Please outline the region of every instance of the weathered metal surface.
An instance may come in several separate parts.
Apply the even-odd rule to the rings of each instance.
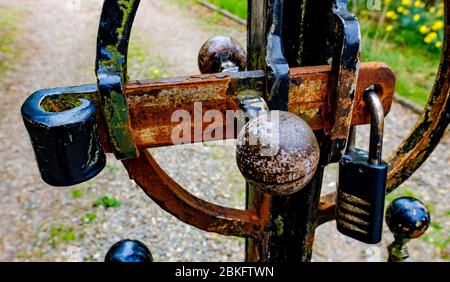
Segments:
[[[360,57],[360,29],[358,21],[355,16],[347,10],[347,0],[336,0],[332,7],[332,12],[333,16],[330,16],[330,29],[333,33],[334,39],[331,43],[335,45],[332,61],[332,69],[330,75],[329,84],[325,114],[328,121],[324,127],[325,139],[322,151],[322,162],[327,163],[340,161],[347,144],[347,138],[350,130],[354,100],[359,71]]]
[[[390,155],[386,160],[389,165],[389,169],[387,185],[387,193],[391,192],[397,188],[413,174],[428,158],[439,143],[447,128],[450,122],[450,41],[450,0],[444,0],[445,12],[445,17],[444,46],[438,71],[435,82],[426,106],[417,123],[404,140]],[[320,223],[333,220],[334,216],[330,211],[333,207],[332,199],[336,196],[328,195],[322,198],[324,203],[319,210]],[[354,104],[357,105],[356,99]]]
[[[271,111],[249,122],[240,133],[237,140],[236,157],[238,166],[242,174],[248,182],[254,187],[272,195],[289,195],[297,192],[308,184],[312,178],[318,165],[320,152],[318,143],[313,132],[308,125],[302,119],[295,115],[288,112],[278,111]]]
[[[219,73],[223,71],[246,71],[246,53],[242,46],[234,39],[228,36],[216,36],[206,41],[199,51],[198,62],[199,69],[202,74]]]
[[[28,132],[42,179],[50,185],[60,187],[72,186],[90,180],[104,169],[106,161],[106,157],[99,140],[96,121],[96,108],[95,103],[85,98],[95,93],[95,84],[70,88],[45,89],[36,92],[26,99],[21,109],[23,121]],[[64,95],[71,92],[72,96]]]
[[[402,197],[393,201],[388,207],[386,211],[386,222],[390,230],[394,235],[395,241],[388,246],[389,257],[388,262],[402,262],[408,259],[409,255],[407,247],[409,240],[418,238],[425,234],[431,222],[430,213],[427,207],[420,201],[414,198],[408,197]]]
[[[369,162],[372,164],[378,164],[382,162],[383,143],[384,131],[384,121],[385,115],[383,107],[378,95],[375,91],[370,90],[365,93],[364,98],[365,104],[369,107],[371,114],[371,127],[370,131],[369,154]]]
[[[105,257],[104,261],[107,263],[148,263],[153,262],[153,257],[150,251],[145,244],[137,240],[126,239],[115,243],[108,251]]]
[[[289,75],[290,71],[288,62],[285,58],[283,53],[282,30],[283,20],[284,0],[267,0],[267,43],[265,57],[266,55],[266,61],[267,89],[265,98],[268,104],[270,110],[275,110],[288,111],[289,80]]]
[[[128,159],[137,157],[138,152],[135,145],[131,131],[129,113],[127,103],[123,91],[124,86],[127,80],[127,56],[129,39],[134,18],[140,1],[138,0],[105,0],[103,5],[98,34],[97,47],[96,70],[98,89],[103,114],[107,127],[111,146],[115,154],[118,159]]]
[[[262,96],[264,84],[262,72],[256,71],[254,72],[228,73],[175,78],[149,82],[139,81],[128,84],[126,90],[127,101],[130,108],[131,125],[134,131],[136,142],[140,148],[173,145],[172,133],[181,123],[177,120],[173,121],[172,115],[176,111],[185,111],[192,119],[192,123],[188,125],[191,130],[191,139],[186,143],[236,138],[234,116],[227,115],[227,111],[239,111],[239,96],[245,94],[251,94],[258,97]],[[205,122],[203,117],[207,110],[219,111],[223,118],[221,122]],[[206,136],[202,134],[207,127],[211,130],[223,133],[218,136]],[[227,136],[227,126],[232,127],[231,136]]]
[[[147,150],[140,151],[140,157],[135,160],[124,160],[123,163],[129,174],[130,178],[134,180],[157,204],[180,220],[205,231],[214,232],[224,235],[247,237],[257,237],[262,230],[262,221],[258,212],[256,209],[242,210],[227,208],[215,205],[202,200],[194,196],[185,190],[167,175],[159,166]],[[266,206],[265,199],[257,203],[262,206]]]
[[[393,201],[386,210],[386,223],[390,230],[394,235],[404,239],[415,239],[420,237],[425,234],[431,222],[430,212],[423,202],[411,197],[402,197]]]
[[[330,72],[331,66],[316,66],[310,67],[295,68],[291,69],[291,81],[289,97],[289,111],[298,115],[305,119],[314,130],[318,130],[323,129],[325,121],[324,110],[324,105],[328,89],[328,83],[329,75],[322,75]],[[363,94],[365,89],[372,85],[376,85],[379,89],[382,102],[385,113],[389,113],[392,104],[393,94],[395,87],[395,76],[391,69],[383,63],[372,62],[361,63],[354,101],[354,107],[352,115],[352,125],[368,124],[370,122],[369,113],[363,100]]]
[[[239,94],[251,90],[255,96],[262,96],[264,84],[264,74],[258,70],[253,72],[229,73],[172,78],[155,81],[139,81],[131,82],[126,85],[125,92],[130,113],[131,125],[137,146],[141,148],[172,145],[171,135],[178,123],[172,121],[172,114],[177,110],[187,110],[193,118],[195,109],[194,102],[202,102],[202,109],[197,114],[200,118],[208,110],[219,110],[223,117],[223,124],[217,124],[217,130],[223,132],[226,138],[226,126],[234,126],[233,120],[227,120],[226,110],[239,110]],[[323,114],[323,109],[328,89],[329,66],[291,68],[290,86],[288,110],[304,119],[314,130],[322,129],[326,121]],[[367,87],[374,84],[379,86],[381,92],[380,96],[386,113],[389,112],[394,91],[395,77],[391,70],[385,65],[381,63],[362,63],[355,99],[355,107],[352,117],[352,125],[369,124],[369,118],[362,97],[363,90]],[[194,130],[195,124],[192,123],[192,142],[213,141],[196,135]],[[203,130],[211,124],[205,123],[195,125]],[[235,138],[235,135],[227,138]]]

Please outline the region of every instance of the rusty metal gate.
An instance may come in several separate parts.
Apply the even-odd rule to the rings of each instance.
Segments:
[[[341,229],[349,226],[348,231],[367,232],[350,224],[356,213],[336,209],[336,201],[358,199],[352,195],[332,193],[321,197],[322,178],[325,166],[342,161],[350,148],[354,126],[372,123],[373,129],[389,113],[395,88],[395,74],[386,64],[377,62],[360,62],[360,32],[358,20],[347,10],[347,0],[249,0],[247,56],[237,43],[226,37],[214,38],[206,43],[199,55],[199,63],[202,74],[149,81],[145,80],[129,81],[127,75],[128,41],[140,0],[105,0],[98,33],[96,68],[97,84],[41,90],[28,97],[22,108],[22,115],[31,139],[42,178],[52,186],[70,186],[86,181],[97,175],[105,165],[105,153],[112,153],[123,163],[131,178],[162,208],[180,220],[205,231],[246,238],[246,260],[263,262],[310,261],[315,230],[318,226],[341,216]],[[211,123],[189,124],[189,143],[238,138],[238,164],[247,180],[247,209],[239,210],[216,205],[193,196],[164,172],[147,149],[174,145],[172,135],[177,126],[170,117],[177,110],[205,113],[209,110],[219,111],[224,117],[222,122],[213,126],[214,131],[224,134],[198,135],[195,129],[207,130]],[[450,64],[450,31],[449,0],[445,0],[445,41],[439,71],[427,105],[418,122],[401,144],[387,157],[386,178],[381,182],[383,202],[385,187],[387,194],[397,188],[425,162],[439,142],[450,120],[449,86]],[[260,154],[260,147],[249,149],[245,143],[254,119],[269,125],[266,114],[277,112],[284,118],[279,127],[282,136],[296,140],[276,143],[281,147],[279,154],[264,156]],[[430,222],[425,211],[423,226],[403,232],[397,231],[391,259],[395,261],[395,254],[403,250],[407,240],[422,235]],[[229,111],[241,110],[248,114],[243,131],[230,135],[227,129],[236,127],[236,118],[225,115]],[[371,143],[371,152],[381,148],[382,135]],[[372,219],[378,222],[384,214],[377,212]],[[400,212],[394,209],[388,213],[388,219]],[[202,103],[200,108],[195,108],[195,103]],[[280,152],[288,156],[281,160]]]

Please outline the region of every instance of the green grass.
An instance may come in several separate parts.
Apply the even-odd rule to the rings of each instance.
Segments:
[[[394,71],[397,77],[397,82],[396,91],[399,95],[403,96],[420,105],[425,105],[434,82],[440,58],[439,54],[433,53],[424,48],[418,40],[417,35],[404,31],[395,36],[389,37],[379,36],[375,39],[375,27],[362,24],[362,29],[364,33],[362,40],[362,61],[378,61],[387,63]],[[408,38],[407,42],[401,38]]]
[[[93,221],[97,218],[97,214],[95,213],[86,213],[83,217],[83,222],[88,223],[92,222]]]
[[[20,252],[16,254],[16,258],[21,259],[26,258],[28,256],[27,253],[23,252]]]
[[[4,75],[8,71],[9,71],[14,64],[18,59],[20,55],[19,48],[17,43],[17,39],[20,33],[18,25],[21,21],[21,15],[20,11],[12,8],[7,8],[0,5],[0,77]]]
[[[59,243],[64,242],[68,242],[73,241],[77,239],[77,236],[75,232],[75,227],[69,225],[61,224],[52,224],[49,229],[45,228],[44,231],[48,231],[48,235],[47,236],[43,241],[45,241],[49,242],[52,247],[55,248],[57,247]]]
[[[71,198],[74,199],[78,199],[82,197],[83,195],[83,190],[80,188],[76,188],[72,190],[71,193]]]
[[[243,19],[247,19],[247,0],[210,0],[206,1],[209,2],[221,8],[229,11],[234,14]]]
[[[98,199],[93,203],[93,207],[98,207],[102,206],[107,209],[109,208],[118,207],[122,204],[120,202],[119,200],[114,198],[110,198],[107,196],[102,196],[102,197]]]

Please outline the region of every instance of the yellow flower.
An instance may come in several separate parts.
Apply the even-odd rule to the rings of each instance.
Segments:
[[[432,32],[430,33],[424,38],[424,42],[428,44],[429,44],[435,40],[438,36],[436,32]]]
[[[441,43],[443,42],[439,41],[435,43],[435,47],[437,48],[441,48],[443,44]]]
[[[436,21],[431,27],[432,30],[436,31],[442,29],[444,26],[444,22],[442,21]]]
[[[437,33],[435,32],[430,32],[432,33],[428,33],[423,40],[424,42],[425,40],[425,43],[429,44],[434,41],[437,37]]]
[[[406,9],[402,6],[400,6],[397,8],[397,12],[399,13],[403,13],[405,10]]]
[[[444,13],[443,9],[439,9],[436,15],[439,17],[443,16],[443,12]]]
[[[385,2],[384,0],[385,4],[390,4],[391,2],[391,0],[385,0]]]
[[[429,13],[432,14],[434,14],[436,12],[436,8],[434,7],[430,7],[429,9]]]
[[[428,33],[430,29],[429,28],[429,27],[425,25],[421,25],[423,26],[420,26],[419,31],[423,34]]]
[[[401,2],[403,6],[407,6],[408,7],[412,6],[412,1],[410,0],[402,0]]]
[[[419,21],[421,17],[420,14],[416,14],[413,16],[413,20],[416,22]]]
[[[388,25],[385,30],[387,31],[385,32],[389,32],[393,31],[394,28],[393,25]]]
[[[415,0],[414,5],[416,8],[421,8],[425,7],[425,3],[424,3],[420,1],[416,1]]]
[[[158,73],[160,72],[156,69],[152,72],[156,75],[160,74]]]
[[[440,2],[438,7],[441,9],[445,8],[444,7],[444,3],[441,2],[441,4]]]
[[[406,9],[403,11],[403,15],[409,15],[410,13],[410,11]]]
[[[394,20],[398,18],[398,15],[394,12],[396,11],[387,11],[386,13],[386,17],[390,19]]]

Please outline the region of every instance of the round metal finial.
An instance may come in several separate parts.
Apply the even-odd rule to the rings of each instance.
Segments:
[[[199,52],[198,59],[199,70],[202,74],[213,73],[217,73],[225,71],[242,71],[246,69],[246,54],[243,47],[235,40],[228,36],[215,36],[204,43]]]
[[[105,257],[105,262],[114,263],[142,263],[153,262],[153,258],[151,253],[147,247],[141,242],[136,240],[132,240],[126,239],[128,240],[123,240],[116,243],[111,247]]]
[[[430,224],[430,214],[426,206],[420,201],[411,197],[403,197],[395,200],[389,205],[386,211],[386,223],[393,234],[403,239],[414,239],[424,235]]]
[[[276,111],[271,111],[256,118],[249,122],[241,131],[238,137],[237,144],[237,163],[241,172],[248,182],[256,188],[268,193],[275,195],[289,195],[298,191],[307,185],[313,177],[319,162],[320,151],[318,143],[313,132],[307,123],[297,116],[288,112]]]
[[[420,201],[411,197],[403,197],[395,200],[389,205],[386,211],[386,222],[395,239],[393,243],[388,246],[389,257],[388,261],[393,262],[402,262],[407,260],[409,256],[407,245],[410,239],[414,239],[424,235],[430,224],[430,214],[426,206]]]

